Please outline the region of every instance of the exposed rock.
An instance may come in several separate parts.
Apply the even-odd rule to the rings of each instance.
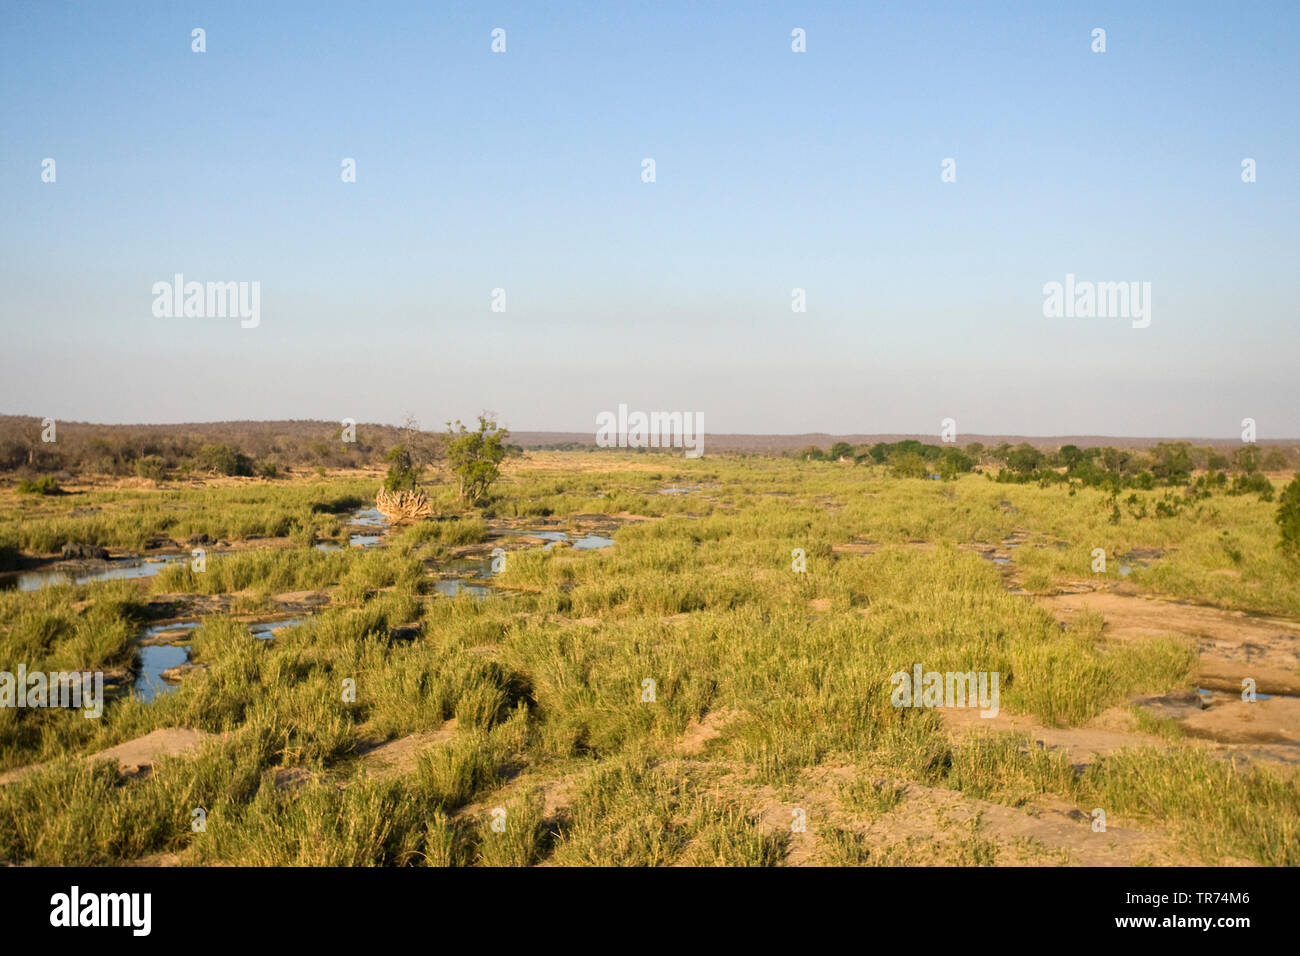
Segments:
[[[88,756],[87,760],[116,760],[122,773],[128,776],[133,776],[150,767],[162,756],[193,756],[201,745],[216,736],[207,732],[185,728],[163,728]],[[40,770],[48,764],[34,764],[0,773],[0,785],[5,785]]]
[[[309,783],[315,776],[309,769],[299,767],[287,768],[281,767],[275,769],[273,776],[273,784],[278,791],[297,789]]]
[[[457,718],[452,718],[445,722],[441,728],[435,731],[414,733],[398,739],[379,742],[364,742],[359,752],[362,766],[369,777],[387,777],[414,771],[420,754],[429,747],[444,744],[451,739],[458,725]]]
[[[192,629],[177,627],[172,629],[157,632],[147,637],[142,638],[139,642],[140,646],[163,646],[187,643],[194,638]]]
[[[408,642],[416,639],[420,636],[422,628],[419,623],[390,627],[389,632],[389,637],[390,641],[395,641]]]
[[[169,683],[177,683],[194,672],[207,670],[207,664],[187,662],[174,667],[163,670],[159,675],[162,680]]]

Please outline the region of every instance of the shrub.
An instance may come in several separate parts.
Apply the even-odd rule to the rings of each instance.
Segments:
[[[1232,484],[1228,491],[1229,495],[1239,495],[1257,492],[1261,501],[1269,501],[1273,499],[1274,490],[1270,481],[1264,474],[1257,472],[1244,473],[1234,477]]]
[[[1006,459],[1006,463],[1011,470],[1019,474],[1026,475],[1033,473],[1044,464],[1045,455],[1038,449],[1025,443],[1021,443],[1011,450]]]
[[[896,453],[890,457],[890,465],[892,474],[896,477],[905,478],[925,478],[929,473],[929,468],[924,458],[914,450],[900,453]]]
[[[62,494],[62,490],[53,476],[45,476],[34,481],[30,480],[21,480],[18,484],[16,489],[19,493],[26,494],[57,495]]]
[[[1255,473],[1260,470],[1261,456],[1259,448],[1253,444],[1246,444],[1234,451],[1231,457],[1233,467],[1240,472],[1247,474]]]
[[[166,464],[163,458],[157,455],[147,455],[135,460],[134,469],[137,477],[159,481],[164,479],[166,475]]]
[[[230,476],[249,476],[253,475],[251,459],[231,446],[224,444],[206,444],[200,450],[198,456],[198,465],[208,471],[219,475]]]
[[[399,444],[388,451],[385,457],[390,463],[383,485],[385,491],[391,493],[413,491],[422,469],[417,465],[407,444]]]
[[[939,460],[939,472],[945,480],[952,479],[959,474],[971,471],[974,467],[975,461],[972,457],[953,447],[945,448]]]
[[[1300,474],[1297,474],[1281,493],[1276,519],[1279,526],[1281,539],[1280,545],[1284,553],[1291,559],[1300,559]]]
[[[484,499],[500,474],[499,465],[506,455],[503,440],[509,434],[494,421],[484,416],[478,416],[479,428],[474,432],[469,431],[460,421],[448,424],[447,457],[459,481],[459,494],[468,504],[476,504]]]

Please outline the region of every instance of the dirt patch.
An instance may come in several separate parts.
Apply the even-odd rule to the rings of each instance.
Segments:
[[[1180,722],[1189,735],[1230,743],[1263,743],[1300,745],[1300,699],[1292,697],[1275,697],[1249,702],[1229,697],[1218,703],[1219,695],[1215,695],[1216,702],[1209,707],[1184,717]]]
[[[1140,829],[1111,815],[1104,831],[1094,831],[1090,808],[1080,808],[1046,795],[1022,806],[1011,807],[972,797],[958,791],[901,781],[881,781],[886,787],[900,792],[897,804],[885,811],[855,805],[844,797],[844,785],[862,774],[856,767],[824,767],[807,773],[802,782],[779,793],[775,788],[744,783],[738,774],[722,786],[728,798],[754,809],[760,826],[788,839],[786,863],[793,866],[843,865],[849,863],[873,865],[991,865],[995,866],[1052,865],[1114,866],[1191,864],[1199,861],[1187,857],[1165,835]],[[794,830],[795,810],[803,810],[804,830]],[[845,843],[853,847],[846,860]]]
[[[946,728],[956,737],[981,731],[1012,732],[1025,735],[1041,747],[1062,750],[1075,768],[1081,768],[1126,747],[1149,746],[1164,746],[1164,741],[1155,736],[1116,728],[1126,722],[1119,715],[1110,713],[1101,715],[1088,726],[1080,728],[1056,728],[1043,726],[1032,717],[1001,712],[994,718],[982,718],[978,710],[971,708],[949,707],[938,710]]]
[[[1068,622],[1087,610],[1102,614],[1105,623],[1103,634],[1110,639],[1129,640],[1169,634],[1181,635],[1194,642],[1199,655],[1198,680],[1203,686],[1216,685],[1241,689],[1242,678],[1254,678],[1257,692],[1300,695],[1300,623],[1277,618],[1248,615],[1242,612],[1107,592],[1047,596],[1039,599],[1057,618]]]
[[[280,593],[272,596],[272,600],[276,603],[294,611],[307,611],[317,609],[330,603],[329,593],[324,590],[300,590]]]
[[[1103,637],[1112,640],[1140,640],[1159,635],[1175,635],[1185,639],[1199,652],[1195,682],[1208,693],[1184,693],[1137,699],[1133,702],[1155,716],[1174,720],[1191,739],[1227,759],[1241,758],[1247,762],[1280,765],[1285,773],[1300,767],[1300,624],[1290,620],[1109,592],[1049,596],[1038,599],[1060,619],[1067,622],[1088,611],[1103,615]],[[1269,697],[1248,702],[1241,699],[1242,682],[1247,678],[1254,680],[1256,693]],[[1059,736],[1060,732],[1043,731],[1037,737]]]
[[[878,549],[879,545],[874,542],[866,541],[851,541],[838,544],[834,544],[831,549],[834,554],[843,554],[861,556],[872,554]]]
[[[116,759],[124,773],[133,774],[150,767],[160,758],[191,755],[197,751],[201,745],[216,736],[207,732],[185,728],[163,728],[92,755],[87,759],[100,760]]]
[[[977,841],[985,841],[997,850],[987,858],[995,865],[1041,865],[1053,856],[1063,863],[1085,866],[1173,865],[1195,863],[1164,837],[1121,824],[1112,817],[1103,831],[1093,831],[1091,814],[1056,798],[1043,798],[1029,805],[1014,808],[964,796],[954,791],[908,783],[902,803],[871,830],[882,830],[892,840],[907,829],[896,822],[901,817],[920,828],[920,837],[938,845],[934,848],[959,859],[979,852]]]
[[[118,760],[122,774],[129,776],[136,775],[152,767],[157,760],[164,757],[193,755],[204,742],[217,736],[202,731],[185,728],[164,728],[87,756],[86,760]],[[0,775],[0,785],[10,783],[42,768],[46,764],[38,764],[14,769]]]
[[[719,737],[725,728],[744,716],[744,711],[726,708],[710,712],[701,720],[693,720],[677,743],[675,750],[679,755],[692,756],[702,753],[710,741]]]
[[[451,739],[457,727],[457,720],[452,718],[436,731],[412,734],[393,740],[363,746],[359,754],[362,770],[368,776],[380,778],[401,775],[412,772],[416,767],[420,754],[431,747],[445,743]]]

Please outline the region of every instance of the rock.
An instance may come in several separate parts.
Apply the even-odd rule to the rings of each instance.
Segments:
[[[133,739],[89,756],[86,760],[114,760],[118,762],[120,771],[127,776],[134,776],[146,768],[150,768],[161,756],[193,756],[204,743],[216,736],[205,732],[182,728],[165,728],[155,730],[145,736]],[[11,783],[39,770],[49,764],[34,764],[0,773],[0,785]]]
[[[194,637],[191,629],[176,628],[170,630],[162,631],[140,640],[140,646],[160,646],[173,645],[185,643]]]
[[[420,637],[422,628],[420,624],[409,624],[406,625],[390,627],[389,632],[389,640],[393,641],[410,642]]]
[[[273,783],[277,790],[285,790],[298,789],[311,781],[315,775],[310,770],[301,767],[287,768],[281,767],[274,770]]]
[[[65,560],[106,560],[110,557],[108,550],[102,546],[70,542],[66,542],[61,548],[61,558]]]
[[[174,684],[196,672],[208,670],[206,664],[188,662],[174,667],[163,670],[159,675],[163,681]]]

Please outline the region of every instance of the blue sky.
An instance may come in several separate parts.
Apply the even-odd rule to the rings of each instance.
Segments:
[[[10,3],[0,6],[0,411],[104,422],[306,418],[439,422],[491,408],[515,429],[589,430],[602,409],[699,410],[711,432],[934,432],[948,416],[966,433],[1236,436],[1243,416],[1257,419],[1261,437],[1300,437],[1300,175],[1300,4],[653,3],[649,4],[435,3]],[[191,280],[261,282],[261,322],[153,316],[151,286],[180,272]],[[1082,280],[1151,282],[1152,320],[1044,318],[1042,286],[1070,273]],[[356,158],[357,182],[340,182],[342,158]],[[191,28],[206,29],[207,52],[191,52]],[[1241,182],[1242,158],[1257,160],[1257,182]],[[57,182],[41,182],[42,158],[56,159]],[[806,289],[808,312],[791,312],[793,288]],[[1090,51],[1093,28],[1107,30],[1107,52]],[[490,311],[492,289],[506,289],[507,312]],[[506,29],[507,53],[490,52],[495,27]],[[956,159],[957,182],[940,182],[941,162]],[[807,53],[791,52],[793,28],[806,30]],[[641,182],[642,158],[655,159],[657,182]]]

